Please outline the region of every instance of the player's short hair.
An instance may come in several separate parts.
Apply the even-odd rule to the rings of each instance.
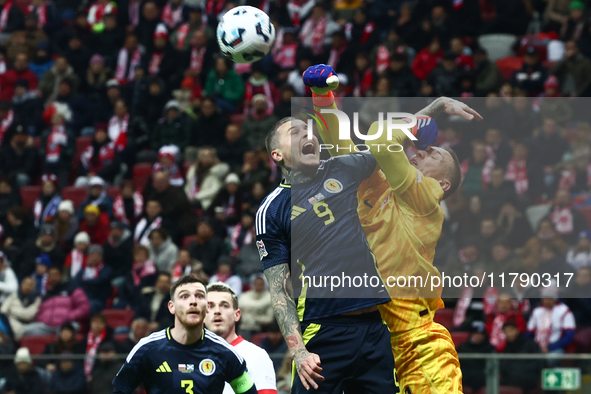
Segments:
[[[225,283],[221,282],[214,282],[216,283],[208,284],[207,289],[208,293],[214,292],[218,292],[227,293],[231,295],[233,309],[236,310],[239,308],[238,302],[238,298],[235,292],[230,286]]]
[[[194,276],[190,275],[185,275],[181,277],[178,280],[172,284],[170,291],[170,296],[171,300],[174,300],[175,293],[177,289],[181,286],[188,284],[195,283],[199,283],[203,285],[205,289],[207,295],[207,282]]]
[[[445,176],[450,183],[450,188],[444,192],[443,200],[454,194],[459,187],[462,181],[461,166],[457,155],[454,150],[448,147],[445,147],[444,150],[448,152],[452,156],[453,164],[451,168],[449,168],[447,173]]]
[[[286,123],[297,119],[293,117],[285,117],[277,122],[273,127],[268,133],[265,139],[265,145],[266,149],[269,154],[276,148],[278,143],[277,140],[277,132],[279,127]]]

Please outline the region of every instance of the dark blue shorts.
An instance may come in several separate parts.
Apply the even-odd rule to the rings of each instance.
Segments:
[[[312,388],[308,391],[304,388],[298,375],[295,372],[291,393],[296,394],[304,393],[325,394],[395,394],[400,392],[395,375],[395,365],[390,342],[390,335],[387,327],[382,321],[380,313],[376,312],[355,316],[338,316],[302,324],[303,339],[309,352],[318,354],[323,369],[320,374],[326,379],[322,382],[318,382],[319,387],[316,391]]]

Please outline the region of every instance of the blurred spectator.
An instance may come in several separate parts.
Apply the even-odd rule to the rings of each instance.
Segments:
[[[331,36],[332,39],[330,45],[326,47],[324,51],[328,54],[325,63],[331,66],[341,74],[345,74],[350,75],[354,69],[355,63],[355,52],[348,47],[348,43],[345,34],[342,30],[334,31]]]
[[[229,124],[228,117],[219,111],[216,104],[215,98],[210,96],[203,99],[201,103],[201,113],[193,129],[191,136],[191,146],[195,146],[199,147],[206,146],[218,146],[224,142],[224,131]]]
[[[35,227],[40,227],[46,223],[52,223],[54,218],[57,214],[59,206],[62,201],[62,198],[59,194],[57,186],[58,186],[58,178],[53,174],[46,174],[41,177],[41,194],[33,206],[33,213],[35,216]]]
[[[446,96],[459,96],[460,92],[459,87],[460,79],[462,76],[462,71],[456,66],[456,57],[454,53],[448,50],[444,55],[440,64],[429,74],[428,78],[432,83],[435,90],[435,94],[439,96],[443,95]]]
[[[36,230],[32,221],[27,213],[23,210],[21,206],[15,206],[7,210],[7,219],[3,227],[4,227],[3,244],[5,252],[10,256],[18,256],[23,246],[28,243],[31,239],[35,239]]]
[[[84,218],[81,222],[80,226],[80,230],[88,233],[92,243],[102,245],[108,238],[110,230],[110,222],[106,213],[100,211],[98,206],[91,204],[84,207]]]
[[[138,46],[138,37],[133,34],[129,34],[125,39],[125,43],[118,53],[115,77],[118,82],[124,84],[129,82],[134,79],[134,75],[136,67],[141,65],[141,61],[142,53]]]
[[[86,381],[83,370],[77,365],[79,362],[67,357],[68,353],[64,352],[58,363],[56,371],[51,375],[51,379],[49,389],[53,394],[85,394],[87,389],[86,385]]]
[[[191,136],[192,126],[191,118],[186,114],[181,112],[179,103],[175,100],[171,100],[165,104],[163,116],[154,128],[150,138],[151,149],[157,150],[164,145],[175,145],[183,151],[189,144]]]
[[[139,22],[135,29],[135,33],[137,36],[140,44],[150,52],[153,45],[153,35],[159,22],[159,9],[157,5],[154,1],[149,1],[142,4],[142,13],[140,17]]]
[[[158,228],[151,231],[149,235],[150,243],[148,247],[150,251],[150,258],[154,263],[158,271],[166,272],[170,272],[176,259],[178,252],[178,247],[174,244],[167,231],[162,228]]]
[[[504,237],[498,239],[492,243],[491,254],[490,258],[488,259],[487,270],[500,274],[504,273],[507,274],[523,269],[521,261],[515,253],[509,243],[509,239]]]
[[[562,27],[560,30],[560,39],[563,41],[567,41],[571,40],[575,41],[581,38],[583,31],[587,24],[585,17],[585,2],[578,0],[570,1],[568,17],[563,22]]]
[[[480,321],[473,321],[470,327],[470,336],[468,341],[464,342],[457,346],[457,350],[458,354],[465,353],[487,355],[485,354],[495,353],[495,349],[489,341],[484,322]],[[486,380],[485,377],[486,359],[477,359],[462,363],[461,367],[462,371],[462,381],[463,387],[467,387],[476,392],[483,388]]]
[[[121,361],[116,358],[117,353],[123,352],[119,350],[120,346],[111,341],[102,343],[98,347],[98,353],[91,374],[92,378],[88,385],[92,393],[107,393],[113,391],[112,377],[115,376],[120,368]]]
[[[171,37],[171,41],[177,50],[182,51],[188,51],[192,46],[196,46],[200,48],[207,44],[208,38],[213,36],[213,31],[204,23],[203,14],[203,10],[199,7],[191,6],[185,8],[187,15],[186,22],[181,21],[181,24],[178,29],[170,29],[172,32]],[[198,36],[197,32],[201,32]]]
[[[591,83],[589,76],[591,73],[591,61],[581,53],[575,40],[566,41],[565,48],[565,58],[556,64],[553,70],[553,74],[557,77],[560,83],[560,92],[566,96],[586,96],[589,87]]]
[[[45,171],[56,175],[61,189],[68,185],[68,180],[71,168],[72,157],[75,151],[75,138],[70,128],[65,124],[70,122],[71,118],[71,113],[66,106],[55,103],[56,111],[51,116],[50,128],[42,134],[42,153],[44,157],[43,167]]]
[[[288,351],[287,345],[282,335],[279,327],[276,321],[274,321],[267,326],[266,325],[264,332],[267,332],[267,337],[262,340],[260,347],[263,349],[269,354],[284,354]],[[280,358],[272,358],[273,362],[274,368],[276,372],[280,370],[283,360]]]
[[[532,236],[532,231],[529,222],[523,213],[518,210],[515,203],[510,200],[502,205],[496,222],[499,234],[505,238],[509,247],[513,249],[523,246],[528,239]]]
[[[88,382],[93,381],[92,372],[98,353],[99,346],[114,342],[113,333],[113,329],[107,325],[107,320],[105,316],[99,313],[93,316],[90,321],[90,329],[87,336],[86,356],[84,360],[84,368],[83,370]]]
[[[210,223],[206,220],[202,220],[197,226],[196,241],[192,242],[188,247],[191,257],[198,260],[203,263],[203,268],[206,273],[211,276],[217,271],[219,258],[227,253],[225,246],[222,240],[216,236]]]
[[[85,354],[85,345],[76,339],[76,331],[74,327],[71,323],[67,322],[60,327],[58,335],[57,341],[46,345],[43,354],[46,355],[53,355],[58,356],[65,353],[80,354]],[[46,370],[52,373],[56,371],[57,357],[53,360],[39,360],[41,366],[45,366]]]
[[[170,326],[174,324],[174,317],[170,313],[168,309],[168,303],[170,300],[171,274],[164,272],[159,272],[155,286],[142,292],[136,313],[137,317],[145,319],[149,322],[148,331],[152,332],[160,330]]]
[[[133,348],[141,339],[145,337],[149,334],[149,330],[148,321],[143,318],[135,318],[131,323],[129,335],[124,341],[120,343],[120,348],[123,353],[130,352]]]
[[[205,90],[204,94],[214,96],[216,104],[223,113],[232,113],[236,112],[238,103],[244,94],[244,83],[240,77],[233,68],[233,65],[229,59],[219,56],[214,60],[214,66],[208,74],[206,79]]]
[[[265,146],[265,138],[268,132],[275,124],[278,120],[274,115],[270,115],[267,100],[263,94],[257,94],[252,99],[252,104],[253,110],[244,121],[242,124],[242,132],[250,147],[261,147]]]
[[[511,183],[505,180],[505,170],[501,167],[495,167],[490,172],[490,181],[487,186],[487,191],[483,195],[483,202],[489,212],[494,214],[498,213],[500,216],[502,213],[501,208],[505,202],[512,200],[516,200],[515,188]]]
[[[37,135],[38,132],[43,126],[42,114],[43,110],[43,100],[39,91],[35,89],[29,89],[29,82],[25,80],[18,80],[15,84],[15,90],[12,99],[14,117],[19,120],[19,124],[31,135]]]
[[[99,176],[94,175],[88,181],[88,198],[82,202],[78,211],[78,215],[81,220],[84,216],[84,212],[87,206],[93,205],[99,208],[101,212],[106,214],[110,218],[112,214],[113,201],[112,197],[107,194],[107,186],[104,180]]]
[[[17,189],[13,185],[11,180],[8,176],[4,175],[0,175],[0,223],[5,223],[6,221],[7,211],[14,206],[21,205],[21,199]]]
[[[273,113],[275,105],[278,104],[278,96],[279,92],[275,85],[270,81],[264,71],[263,65],[259,62],[254,62],[252,68],[252,72],[245,86],[244,109],[244,114],[248,115],[253,112],[257,112],[257,108],[255,108],[253,98],[256,96],[262,95],[267,105],[267,113],[269,114]]]
[[[131,231],[121,222],[113,221],[111,225],[109,236],[103,246],[103,255],[105,263],[111,267],[113,271],[113,286],[118,287],[123,282],[124,278],[131,269],[133,262],[132,250],[133,246],[133,239]]]
[[[112,184],[116,175],[120,172],[121,156],[117,151],[114,143],[109,138],[107,131],[107,125],[103,123],[99,123],[95,127],[94,137],[91,143],[80,156],[80,164],[77,172],[81,175],[76,179],[75,186],[86,186],[93,177],[97,176],[106,182]]]
[[[133,239],[135,244],[140,244],[145,246],[149,246],[149,235],[154,229],[162,227],[166,228],[169,232],[174,231],[174,225],[170,220],[163,217],[162,214],[162,206],[160,202],[155,200],[148,200],[146,204],[145,213],[144,217],[138,221],[134,231]]]
[[[378,42],[379,36],[379,30],[376,29],[375,23],[368,18],[368,9],[359,6],[354,13],[353,18],[349,18],[350,22],[345,25],[345,32],[347,40],[349,41],[352,48],[358,48],[365,51],[372,49]]]
[[[576,273],[573,284],[571,284],[566,292],[564,301],[572,311],[578,328],[577,337],[576,341],[579,348],[588,349],[590,344],[591,337],[588,335],[591,324],[591,267],[580,267]],[[584,333],[581,331],[586,331],[586,335],[578,335]]]
[[[224,188],[219,191],[210,206],[210,213],[214,213],[226,226],[232,226],[238,223],[242,208],[243,201],[242,194],[240,191],[240,181],[238,175],[234,173],[230,173],[226,177],[224,182],[225,184]]]
[[[0,95],[1,100],[7,100],[11,101],[14,95],[15,86],[17,81],[22,80],[27,80],[29,89],[36,89],[38,82],[37,76],[29,69],[29,56],[25,53],[19,53],[15,58],[13,68],[6,71],[1,82],[2,91]]]
[[[566,305],[558,301],[558,289],[553,287],[549,287],[541,289],[540,293],[542,300],[542,304],[534,309],[527,325],[528,335],[535,339],[543,353],[549,353],[564,354],[567,348],[574,339],[576,324],[573,314]],[[548,363],[554,366],[560,365],[560,360],[552,359]]]
[[[172,268],[171,272],[172,274],[171,279],[173,283],[181,277],[181,276],[190,274],[193,268],[192,265],[193,261],[191,258],[190,252],[186,249],[182,249],[178,251],[178,257],[175,263]]]
[[[572,272],[571,268],[566,262],[564,254],[560,253],[555,246],[548,244],[543,244],[540,251],[540,263],[537,269],[537,273],[541,275],[546,274],[554,275],[563,273]]]
[[[41,254],[35,261],[35,271],[32,276],[36,283],[36,291],[40,296],[45,296],[46,292],[48,275],[47,270],[52,266],[49,256],[45,254]]]
[[[271,177],[271,170],[261,159],[257,152],[252,150],[246,152],[243,157],[243,164],[239,172],[239,176],[241,181],[241,185],[245,188],[249,188],[256,183],[260,182],[267,186]]]
[[[242,281],[238,275],[233,274],[232,267],[228,256],[222,256],[218,262],[218,268],[216,272],[210,277],[209,283],[213,283],[220,282],[224,283],[231,287],[234,292],[235,292],[238,297],[242,294]]]
[[[539,358],[534,358],[525,363],[521,360],[500,360],[500,373],[501,375],[500,384],[510,386],[516,386],[526,390],[531,390],[537,387],[540,377],[541,370],[544,366],[544,360]],[[515,322],[509,321],[503,324],[503,330],[506,340],[506,345],[503,354],[529,354],[533,355],[541,353],[540,348],[536,342],[526,337],[518,328]]]
[[[111,288],[110,284],[113,274],[112,268],[108,265],[104,265],[103,258],[103,248],[99,245],[91,245],[88,249],[88,255],[86,267],[78,272],[76,276],[73,280],[75,285],[81,287],[87,295],[91,308],[91,313],[95,314],[104,309],[107,300],[111,294]]]
[[[152,51],[147,53],[147,71],[150,76],[157,76],[161,78],[166,78],[169,82],[171,86],[177,86],[180,82],[180,76],[178,72],[179,53],[175,50],[169,40],[169,36],[167,28],[162,24],[158,24],[154,33]]]
[[[145,191],[145,200],[155,200],[159,202],[162,208],[162,216],[174,223],[179,227],[183,234],[191,234],[195,226],[195,218],[187,195],[182,188],[170,185],[168,174],[160,171],[152,175],[152,188]]]
[[[104,57],[97,53],[95,53],[90,59],[88,66],[86,69],[85,75],[81,83],[81,89],[92,97],[96,95],[103,95],[106,91],[106,84],[109,79],[110,73],[110,69],[106,66]]]
[[[159,149],[158,156],[158,161],[152,166],[152,174],[162,171],[167,173],[169,177],[169,181],[172,186],[182,187],[184,184],[184,179],[180,169],[176,162],[176,159],[179,154],[179,148],[175,145],[164,145]]]
[[[52,267],[55,267],[61,270],[66,257],[65,254],[57,244],[55,228],[52,224],[44,224],[40,229],[38,238],[22,248],[17,260],[18,264],[15,263],[15,271],[19,277],[31,275],[35,269],[36,262],[38,257],[44,254],[48,257]]]
[[[264,326],[271,324],[274,320],[270,295],[266,281],[263,275],[259,274],[253,274],[251,278],[251,289],[243,293],[239,298],[240,309],[242,313],[241,322],[241,331],[248,331],[257,333],[262,332]]]
[[[237,124],[228,124],[225,129],[225,139],[217,148],[218,155],[221,162],[228,164],[231,171],[242,165],[242,158],[245,152],[249,150],[249,145],[245,138],[242,134],[241,129]],[[288,109],[291,113],[291,108]]]
[[[505,180],[513,183],[516,195],[523,201],[530,200],[540,191],[541,185],[541,172],[538,164],[533,157],[529,158],[529,149],[523,141],[515,141],[513,145],[513,154],[507,166],[505,174]]]
[[[472,153],[471,157],[466,159],[461,163],[461,167],[463,179],[463,186],[466,194],[469,196],[482,192],[485,184],[486,186],[485,179],[484,166],[486,162],[487,158],[486,145],[481,141],[474,141],[472,144]]]
[[[538,229],[538,233],[533,237],[528,240],[521,250],[520,253],[524,265],[528,271],[534,272],[539,264],[540,258],[540,252],[543,244],[552,245],[560,254],[566,254],[568,249],[568,245],[556,230],[549,218],[541,220]]]
[[[27,323],[33,321],[41,303],[41,299],[35,289],[35,283],[33,279],[29,277],[25,277],[21,282],[19,290],[12,293],[6,298],[2,302],[0,306],[0,313],[6,316],[15,340],[20,341]]]
[[[223,179],[230,170],[228,164],[221,162],[217,156],[215,149],[210,147],[202,147],[199,151],[195,164],[191,165],[187,171],[185,191],[190,201],[204,210],[208,209],[217,194],[223,186]]]
[[[315,56],[322,55],[324,48],[324,46],[331,43],[331,36],[335,31],[339,30],[339,26],[331,17],[327,12],[323,4],[315,3],[313,7],[309,18],[303,24],[299,34],[300,41],[304,47],[310,48]]]
[[[143,288],[155,285],[157,277],[157,272],[153,262],[149,258],[149,252],[148,248],[142,245],[134,246],[133,253],[133,264],[131,270],[126,276],[125,280],[119,288],[118,300],[116,308],[127,308],[138,304],[141,297],[141,292]]]
[[[26,394],[43,394],[47,392],[45,385],[38,371],[34,368],[32,358],[28,348],[22,347],[17,350],[14,360],[16,371],[6,376],[6,382],[4,387],[5,393]],[[0,0],[0,5],[2,5],[2,0]]]
[[[67,281],[77,276],[79,272],[83,271],[86,267],[88,255],[87,254],[87,250],[90,243],[90,236],[85,232],[79,232],[74,239],[74,247],[67,256],[64,265],[63,273]]]
[[[0,150],[0,171],[5,174],[13,178],[18,186],[25,186],[29,185],[38,172],[37,165],[38,152],[28,141],[28,136],[25,129],[20,125],[15,125],[15,132],[10,138],[10,143],[3,144]]]
[[[421,50],[414,59],[411,66],[412,71],[418,79],[422,81],[426,79],[437,66],[439,62],[443,59],[444,54],[441,48],[439,38],[434,37],[429,45]]]
[[[83,321],[89,317],[90,313],[90,305],[87,297],[85,293],[82,289],[71,286],[70,282],[62,282],[62,274],[60,269],[56,267],[51,267],[48,272],[47,293],[43,298],[36,317],[36,322],[28,324],[25,329],[24,335],[39,335],[56,334],[61,326],[66,322],[78,322]]]
[[[101,32],[105,28],[104,23],[104,16],[113,13],[117,12],[117,4],[108,0],[98,0],[92,3],[88,11],[88,22],[91,28],[95,32]]]
[[[59,88],[61,82],[65,80],[70,81],[71,85],[71,91],[73,92],[78,88],[79,80],[72,67],[65,56],[61,55],[56,57],[54,66],[47,72],[43,76],[39,82],[39,89],[42,93],[47,103],[53,102],[60,95]],[[36,82],[32,84],[30,81],[29,88],[36,88]],[[25,79],[21,77],[20,79]]]
[[[503,331],[503,327],[505,323],[510,321],[514,323],[520,332],[525,333],[526,329],[526,323],[523,317],[519,312],[514,310],[512,302],[511,296],[507,294],[500,294],[496,302],[496,311],[493,313],[487,316],[486,325],[486,330],[490,338],[490,343],[495,347],[497,352],[503,352],[506,345],[506,339]]]
[[[148,93],[140,102],[139,108],[141,108],[141,114],[150,130],[154,127],[162,116],[164,107],[167,101],[167,97],[163,80],[157,77],[151,77],[148,82]]]
[[[108,132],[109,138],[114,144],[118,152],[124,150],[128,144],[128,130],[130,118],[127,105],[123,98],[117,98],[114,102],[113,110],[114,114],[110,119],[108,125]],[[106,86],[109,87],[109,81]]]
[[[478,96],[485,95],[491,92],[497,92],[503,83],[503,77],[495,62],[491,62],[485,49],[481,48],[477,48],[474,52],[474,64],[475,88]]]
[[[546,80],[548,75],[548,71],[541,63],[537,48],[533,47],[528,47],[525,54],[523,67],[521,69],[514,72],[511,78],[511,82],[512,86],[521,89],[529,96],[535,97],[543,91],[543,85]]]
[[[588,231],[583,231],[579,233],[579,237],[578,242],[575,246],[570,248],[566,256],[566,261],[570,266],[576,270],[579,270],[584,267],[591,267],[591,233]]]
[[[398,97],[414,97],[418,93],[420,84],[408,65],[408,55],[405,53],[393,53],[390,58],[389,68],[386,70],[386,74],[389,80],[392,91],[388,93]],[[359,55],[356,62],[359,63]],[[361,91],[364,96],[365,92]]]
[[[54,225],[55,225],[57,241],[62,249],[66,251],[70,250],[73,244],[74,237],[78,231],[79,225],[78,219],[74,214],[74,206],[71,200],[62,200],[58,207],[58,213],[54,220]]]
[[[143,210],[143,196],[139,191],[135,191],[134,185],[132,181],[128,180],[123,182],[120,188],[121,192],[115,199],[113,206],[113,214],[114,218],[129,226],[134,226],[136,221],[141,217]]]
[[[551,213],[549,217],[557,231],[567,243],[572,245],[576,243],[578,235],[585,229],[587,228],[587,223],[583,215],[579,211],[572,208],[572,205],[570,193],[566,190],[558,190],[555,197]]]
[[[302,73],[309,67],[313,65],[315,60],[314,56],[312,52],[309,48],[299,48],[296,54],[296,58],[297,68],[291,71],[288,75],[287,79],[287,83],[293,87],[296,93],[296,97],[302,97],[308,92],[309,94],[309,88],[304,85],[302,77]]]
[[[479,195],[473,195],[468,199],[467,209],[463,209],[459,210],[457,217],[453,218],[458,222],[458,228],[456,232],[458,242],[460,242],[467,237],[473,237],[480,229],[480,223],[485,213],[482,203],[482,200]]]

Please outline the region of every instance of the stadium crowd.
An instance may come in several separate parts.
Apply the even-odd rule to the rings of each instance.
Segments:
[[[121,0],[117,1],[41,0],[22,1],[0,0],[0,347],[0,354],[14,354],[14,360],[0,362],[0,373],[6,393],[107,393],[121,362],[111,356],[129,351],[144,335],[172,324],[167,308],[171,283],[185,273],[229,284],[238,295],[242,318],[240,332],[273,354],[285,354],[287,349],[274,318],[254,236],[255,212],[266,195],[281,181],[281,173],[264,150],[265,133],[281,118],[291,114],[291,97],[311,95],[301,78],[302,71],[316,63],[330,64],[340,75],[339,97],[412,97],[424,103],[437,96],[463,97],[483,114],[485,125],[468,132],[465,123],[441,120],[440,144],[454,148],[462,164],[463,188],[445,202],[447,215],[434,263],[442,272],[459,274],[489,271],[528,273],[575,273],[569,289],[519,287],[500,291],[493,286],[463,290],[459,297],[446,299],[446,326],[454,332],[471,334],[458,347],[459,352],[547,353],[590,352],[591,343],[591,146],[591,124],[583,105],[591,92],[591,4],[581,0],[334,0],[246,0],[269,14],[278,32],[271,54],[255,64],[235,64],[220,54],[214,33],[220,16],[239,3],[225,0]],[[501,362],[501,384],[536,390],[543,363],[516,364]],[[57,334],[41,351],[46,354],[87,354],[80,368],[71,360],[33,362],[26,343]],[[502,33],[517,37],[509,55],[492,61],[480,38]],[[463,364],[465,392],[479,392],[484,383],[484,363]],[[289,386],[289,360],[275,359],[279,385]],[[128,316],[124,325],[111,324],[109,316]],[[390,103],[404,107],[403,99]]]

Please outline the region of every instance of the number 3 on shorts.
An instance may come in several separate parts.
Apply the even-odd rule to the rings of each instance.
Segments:
[[[186,387],[186,393],[190,394],[194,394],[193,391],[193,381],[191,380],[181,380],[181,387],[184,388]]]

